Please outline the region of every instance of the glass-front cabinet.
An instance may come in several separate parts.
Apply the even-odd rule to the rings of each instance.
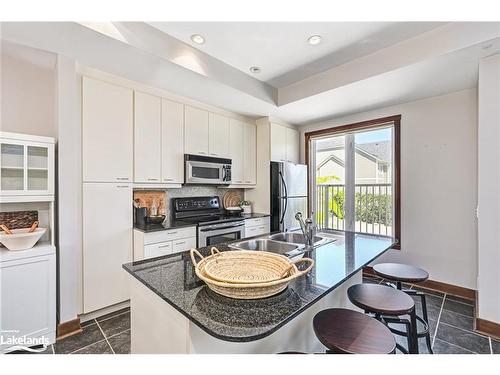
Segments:
[[[54,194],[54,142],[52,138],[9,133],[0,133],[0,191],[2,195],[50,195]]]

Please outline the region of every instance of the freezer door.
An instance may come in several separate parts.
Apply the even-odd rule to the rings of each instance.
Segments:
[[[283,163],[282,172],[283,181],[286,186],[286,192],[288,197],[303,197],[307,196],[307,165],[290,163],[286,162],[288,163]]]
[[[282,199],[283,206],[286,206],[286,210],[282,214],[283,220],[281,228],[282,231],[290,231],[300,229],[299,222],[295,218],[295,214],[300,211],[302,214],[307,216],[307,197],[298,197],[296,198],[292,198]]]

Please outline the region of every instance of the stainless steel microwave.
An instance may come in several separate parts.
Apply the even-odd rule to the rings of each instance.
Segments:
[[[231,159],[219,158],[195,155],[185,154],[185,184],[206,184],[227,185],[231,184]]]

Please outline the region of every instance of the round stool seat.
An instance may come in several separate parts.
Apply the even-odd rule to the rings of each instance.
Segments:
[[[414,301],[409,295],[404,292],[385,285],[371,284],[357,284],[348,288],[347,294],[350,301],[356,306],[367,311],[378,314],[397,315],[404,315],[410,312],[414,307]]]
[[[330,350],[337,353],[354,354],[389,354],[395,351],[396,343],[394,337],[388,328],[383,324],[375,319],[364,314],[353,310],[338,308],[334,308],[321,311],[313,318],[313,325],[315,333],[319,341]]]
[[[403,264],[393,263],[381,263],[373,266],[373,269],[376,274],[384,278],[394,281],[413,283],[423,282],[429,278],[428,272],[415,266]]]

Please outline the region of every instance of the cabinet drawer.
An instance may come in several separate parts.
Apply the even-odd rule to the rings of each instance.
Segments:
[[[262,217],[260,218],[245,219],[245,227],[251,227],[269,224],[269,217]]]
[[[196,248],[196,237],[190,237],[192,238],[187,238],[176,240],[173,241],[173,248],[172,252],[174,253],[189,250],[192,248]]]
[[[172,253],[172,241],[168,241],[170,242],[167,242],[152,244],[144,246],[144,259],[145,259],[167,255]]]
[[[144,243],[145,245],[174,240],[192,237],[196,237],[196,227],[189,227],[183,228],[161,231],[148,233],[145,233],[144,238]]]

